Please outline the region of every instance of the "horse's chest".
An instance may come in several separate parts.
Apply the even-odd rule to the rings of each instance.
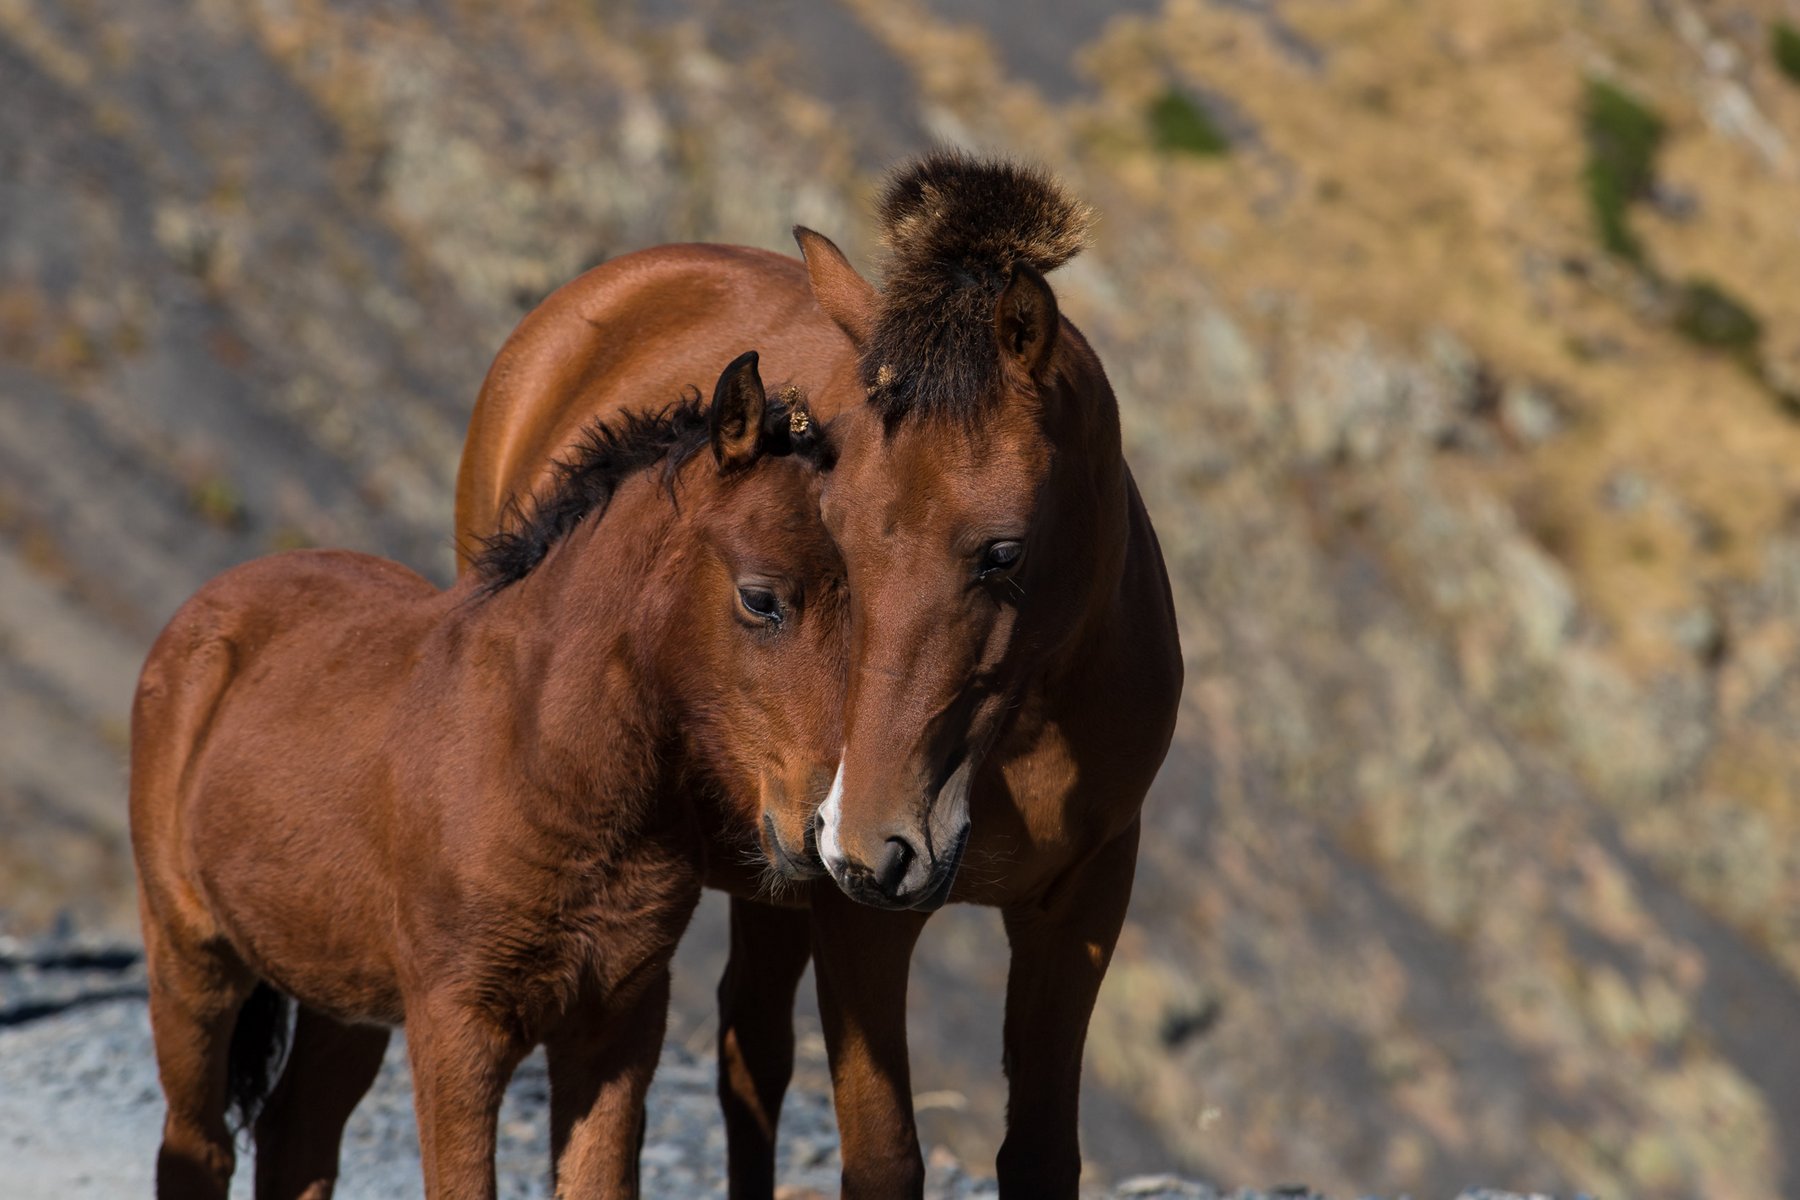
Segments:
[[[1033,730],[1030,738],[1006,747],[985,766],[973,797],[970,841],[954,895],[957,901],[1004,906],[1033,897],[1069,865],[1084,855],[1111,825],[1109,796],[1091,786],[1078,754],[1079,747],[1056,726],[1045,723]]]
[[[568,864],[563,870],[493,889],[481,919],[470,926],[464,942],[465,970],[482,980],[494,1003],[519,1020],[534,1024],[567,1010],[581,995],[607,995],[648,962],[671,952],[697,901],[699,888],[697,865],[644,852],[620,861]]]

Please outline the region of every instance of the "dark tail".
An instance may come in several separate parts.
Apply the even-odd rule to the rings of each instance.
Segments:
[[[228,1119],[237,1132],[243,1133],[252,1127],[272,1087],[289,1040],[289,999],[266,984],[259,982],[240,1010],[233,1032],[228,1054]]]

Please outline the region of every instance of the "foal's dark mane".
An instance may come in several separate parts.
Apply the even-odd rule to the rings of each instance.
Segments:
[[[512,495],[502,509],[499,531],[481,539],[481,548],[471,563],[484,595],[494,594],[525,577],[584,519],[602,517],[615,493],[630,476],[664,463],[664,482],[672,491],[679,468],[710,443],[710,408],[697,389],[690,387],[679,400],[647,416],[629,411],[611,420],[595,420],[585,427],[573,449],[552,464],[553,477],[546,489],[526,502]],[[803,424],[801,432],[791,430],[790,413],[807,405],[798,388],[789,387],[768,396],[763,419],[763,457],[796,456],[818,469],[830,467],[830,449],[817,418]]]
[[[938,151],[894,174],[878,203],[883,240],[890,253],[875,323],[861,354],[861,377],[870,399],[891,425],[911,411],[972,420],[998,395],[999,363],[992,322],[995,305],[1018,263],[1046,273],[1068,261],[1085,246],[1094,215],[1041,169],[1010,161],[975,159],[954,151]]]

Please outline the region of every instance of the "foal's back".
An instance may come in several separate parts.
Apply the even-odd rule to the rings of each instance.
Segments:
[[[156,642],[144,667],[133,715],[132,824],[148,903],[201,937],[225,935],[263,974],[278,979],[297,971],[334,980],[328,990],[344,1009],[399,1016],[385,966],[374,910],[391,875],[391,838],[406,816],[393,807],[408,797],[395,789],[395,721],[409,711],[422,649],[443,598],[427,580],[394,562],[349,552],[307,550],[258,559],[217,577],[185,603]],[[221,893],[264,900],[255,910],[277,917],[250,928],[220,929],[220,913],[244,906],[212,903]],[[330,878],[303,882],[319,863],[329,864]]]

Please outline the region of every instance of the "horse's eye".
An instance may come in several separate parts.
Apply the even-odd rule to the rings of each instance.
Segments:
[[[762,620],[777,624],[781,619],[781,611],[779,599],[771,589],[758,587],[739,587],[738,592],[739,600],[745,611]]]
[[[1002,540],[990,544],[984,550],[978,574],[983,578],[992,578],[1004,574],[1014,568],[1022,558],[1024,551],[1024,543],[1014,540]]]

